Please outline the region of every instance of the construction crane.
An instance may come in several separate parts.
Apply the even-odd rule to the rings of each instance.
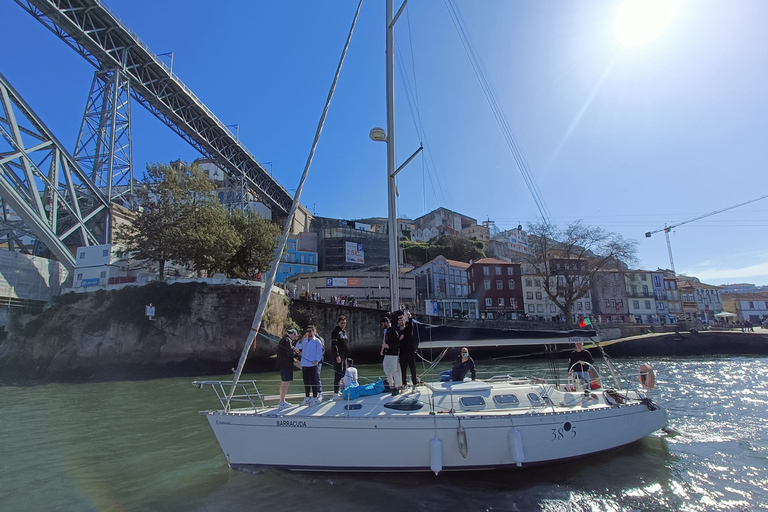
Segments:
[[[721,209],[691,218],[675,224],[667,226],[666,223],[664,227],[653,231],[646,232],[645,237],[650,238],[655,233],[663,232],[665,233],[671,269],[675,273],[675,269],[669,235],[671,230],[677,227],[705,218],[730,210],[758,201],[763,199],[768,198],[768,194],[760,197],[744,202]]]

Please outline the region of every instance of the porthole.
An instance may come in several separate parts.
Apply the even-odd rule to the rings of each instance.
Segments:
[[[518,405],[519,401],[518,397],[514,394],[505,394],[503,395],[496,395],[493,397],[494,401],[497,405]]]
[[[462,407],[481,407],[485,406],[485,401],[483,397],[479,396],[472,396],[470,397],[461,397],[459,401]]]

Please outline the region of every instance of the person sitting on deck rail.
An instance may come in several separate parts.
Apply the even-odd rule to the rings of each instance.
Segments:
[[[471,380],[476,381],[476,372],[474,360],[469,355],[468,349],[465,346],[453,362],[451,373],[451,380],[456,381],[463,381],[467,373],[471,371]]]

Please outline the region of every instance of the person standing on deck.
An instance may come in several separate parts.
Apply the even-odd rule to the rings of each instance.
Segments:
[[[346,365],[348,337],[346,330],[347,320],[346,316],[341,315],[338,320],[337,326],[334,329],[331,336],[331,347],[333,360],[334,374],[334,395],[339,395],[339,381],[344,377]]]
[[[293,379],[294,365],[294,357],[297,353],[292,344],[296,341],[298,333],[295,329],[288,329],[286,335],[279,341],[277,349],[277,365],[279,369],[281,377],[281,382],[279,390],[279,407],[285,407],[290,405],[285,399],[290,384]]]
[[[391,326],[389,318],[382,318],[381,324],[384,329],[384,338],[380,354],[384,356],[383,368],[393,395],[396,395],[400,386],[402,385],[399,373],[399,355],[400,342],[398,336],[395,335],[395,328]]]
[[[301,358],[300,362],[302,369],[302,373],[305,390],[305,398],[300,405],[306,405],[319,403],[318,398],[318,386],[319,388],[317,366],[322,363],[323,350],[319,340],[315,335],[316,333],[314,325],[308,325],[302,338],[296,345],[296,349],[301,351]],[[310,400],[310,392],[313,396]]]
[[[590,383],[589,366],[594,364],[594,360],[591,354],[588,350],[583,350],[583,344],[578,342],[575,345],[575,350],[571,352],[569,360],[568,373],[586,382],[586,386],[588,389]]]
[[[402,380],[404,386],[407,386],[407,375],[408,369],[410,369],[413,387],[414,391],[418,381],[416,370],[415,355],[417,347],[413,334],[413,320],[409,309],[406,309],[405,316],[401,314],[397,317],[397,329],[401,343],[400,348],[399,360]]]

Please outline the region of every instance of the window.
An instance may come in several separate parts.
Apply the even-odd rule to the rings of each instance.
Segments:
[[[484,289],[486,290],[490,290],[490,280],[484,280]]]
[[[483,397],[479,396],[473,396],[471,397],[461,397],[459,401],[462,407],[481,407],[485,406],[485,401]]]
[[[483,275],[490,275],[490,272],[488,267],[487,266],[483,266]]]
[[[643,290],[643,294],[646,296],[649,295],[649,290],[648,285],[644,285],[642,286]]]
[[[556,306],[554,304],[550,304],[550,306],[549,308],[551,313],[555,313],[556,310]]]
[[[102,253],[103,258],[104,257],[109,256],[109,249],[104,249]]]
[[[644,309],[648,310],[652,309],[651,304],[652,303],[648,300],[645,300],[644,303]]]
[[[660,311],[664,311],[665,307],[663,302],[658,302],[657,305],[657,310]]]
[[[537,307],[537,312],[542,313],[544,312],[544,308],[542,304],[538,304]]]
[[[525,285],[528,287],[531,287],[532,285],[532,280],[529,278],[528,277],[525,281]]]
[[[591,302],[587,301],[586,303],[585,301],[585,308],[586,310],[590,310],[591,308]]]
[[[496,275],[500,275],[502,274],[502,270],[500,266],[496,266],[495,269],[495,273]]]
[[[754,302],[750,302],[752,301],[748,302],[748,309],[755,309],[754,306]]]
[[[623,307],[623,300],[617,300],[616,303],[619,308]]]
[[[78,273],[76,277],[76,280],[81,281],[83,279],[83,275],[82,273]]]
[[[509,279],[508,282],[508,286],[509,290],[514,290],[515,288],[515,283],[513,279]]]
[[[535,295],[536,295],[536,299],[541,300],[542,298],[542,292],[536,292]]]
[[[485,304],[487,307],[491,307],[492,305],[492,299],[490,298],[486,298],[485,300]]]
[[[605,306],[606,308],[610,308],[611,304],[610,300],[609,299],[605,299]]]
[[[536,279],[534,280],[534,284],[536,287],[540,287],[541,285],[541,281],[540,279]]]
[[[528,393],[527,396],[532,406],[533,405],[538,405],[542,402],[540,398],[537,394],[533,393]]]
[[[526,293],[526,299],[531,300],[533,300],[533,292],[530,292],[530,291]]]
[[[496,283],[496,289],[498,290],[502,290],[503,288],[503,281],[501,280],[497,280]]]
[[[661,280],[660,276],[654,276],[653,279],[654,283],[654,287],[659,288],[661,288],[662,287]]]
[[[84,252],[80,252],[79,257],[80,259],[84,259],[85,257],[85,252],[83,251]]]
[[[639,301],[635,300],[631,303],[633,304],[633,309],[637,309],[636,310],[640,308],[639,303]]]
[[[577,311],[582,311],[582,306],[583,306],[582,302],[577,302],[576,307],[577,305]]]
[[[528,305],[528,309],[529,313],[534,313],[535,311],[535,306],[533,304],[529,304],[531,305]]]
[[[102,279],[106,278],[106,276],[107,272],[105,271],[101,271],[100,274],[100,278]]]
[[[505,298],[502,297],[498,298],[498,306],[504,307],[504,299]]]
[[[647,279],[647,275],[642,273],[640,277],[642,281],[646,281]]]
[[[494,401],[497,405],[515,405],[519,404],[519,400],[515,394],[506,394],[504,395],[496,395],[493,397]]]
[[[510,266],[508,267],[507,268],[507,275],[514,275],[514,268]]]

